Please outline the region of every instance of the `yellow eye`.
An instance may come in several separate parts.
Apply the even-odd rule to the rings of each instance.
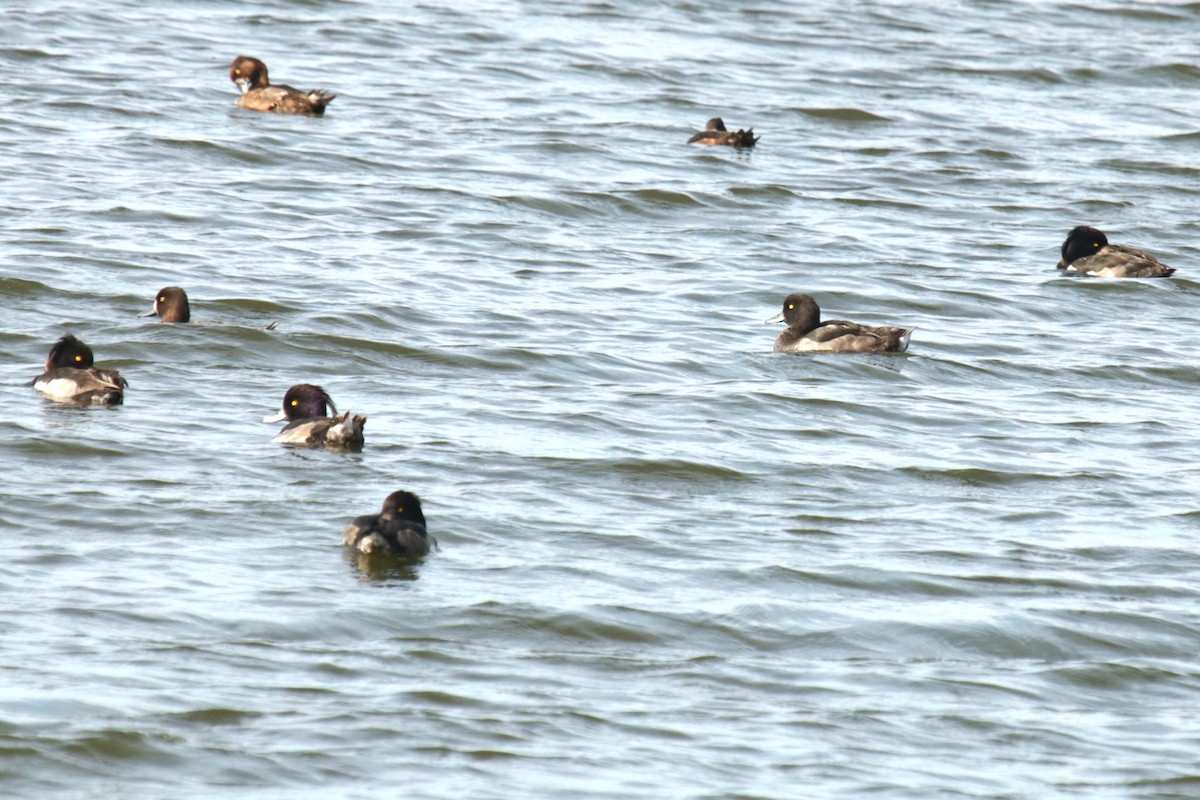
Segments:
[[[402,507],[397,507],[396,511],[402,513],[404,510],[404,508]]]
[[[794,304],[789,304],[788,306],[789,310],[794,309]]]
[[[292,401],[291,402],[291,406],[296,407],[294,406],[298,406],[298,400],[294,400]]]
[[[1099,247],[1099,243],[1094,243],[1093,246],[1095,247]]]
[[[82,360],[82,356],[80,355],[76,355],[73,359],[77,362],[81,362]]]
[[[161,296],[159,297],[158,298],[158,302],[165,302],[165,296]]]
[[[241,72],[240,67],[239,69],[235,69],[235,74],[237,75],[241,75]]]

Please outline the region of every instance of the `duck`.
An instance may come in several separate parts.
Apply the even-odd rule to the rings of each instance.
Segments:
[[[361,450],[364,444],[363,429],[367,416],[350,416],[349,410],[335,417],[329,417],[327,407],[337,414],[336,407],[327,392],[319,386],[308,384],[298,384],[290,387],[284,395],[282,407],[275,415],[264,417],[263,423],[272,423],[287,420],[288,424],[273,438],[273,442],[343,450]]]
[[[175,286],[168,286],[160,290],[157,294],[153,305],[150,310],[140,315],[143,317],[158,316],[162,322],[171,323],[188,323],[190,319],[190,307],[187,294],[182,288]]]
[[[323,89],[301,91],[283,84],[270,84],[267,66],[257,58],[239,55],[233,61],[230,67],[230,78],[238,87],[241,93],[235,105],[246,110],[300,115],[323,116],[327,105],[338,96]]]
[[[1177,269],[1162,264],[1152,255],[1141,250],[1119,244],[1110,244],[1105,234],[1096,228],[1083,225],[1073,228],[1063,243],[1061,259],[1056,268],[1088,276],[1101,277],[1140,278],[1170,277]]]
[[[820,308],[809,294],[793,293],[784,299],[781,313],[765,321],[769,323],[787,322],[788,327],[780,333],[774,344],[774,352],[834,351],[839,352],[902,352],[907,349],[913,328],[889,327],[875,327],[842,320],[820,321]]]
[[[72,334],[65,334],[52,346],[44,368],[44,373],[32,381],[32,385],[40,392],[55,401],[80,405],[118,405],[124,402],[124,390],[129,384],[117,370],[94,368],[94,354],[90,347]]]
[[[139,315],[143,317],[159,316],[161,322],[168,323],[191,323],[190,305],[187,293],[184,289],[174,286],[162,288],[157,294],[155,300],[150,310]],[[273,321],[262,327],[262,330],[274,330],[279,326],[279,321]],[[208,320],[203,320],[194,324],[225,324],[219,321]]]
[[[717,117],[707,121],[705,130],[696,133],[688,140],[688,144],[697,143],[708,145],[725,145],[740,148],[752,148],[761,137],[754,137],[752,128],[748,130],[728,131],[722,119]]]
[[[384,500],[380,514],[358,516],[345,527],[342,536],[343,544],[365,554],[387,554],[415,558],[423,557],[430,552],[431,546],[437,546],[436,539],[428,535],[419,497],[410,491],[401,490],[392,493]]]

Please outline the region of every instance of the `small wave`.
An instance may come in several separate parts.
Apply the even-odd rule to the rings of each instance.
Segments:
[[[863,123],[892,122],[891,119],[861,109],[846,107],[840,108],[801,108],[795,109],[805,115],[813,118],[846,122]]]

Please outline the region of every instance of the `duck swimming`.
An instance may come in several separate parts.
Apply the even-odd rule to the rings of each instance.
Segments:
[[[746,148],[753,147],[760,138],[753,135],[753,129],[732,132],[727,130],[722,119],[718,117],[709,120],[704,131],[697,132],[688,140],[688,144],[695,143],[710,145],[725,145],[740,148]]]
[[[363,416],[350,417],[349,410],[331,419],[328,415],[327,407],[337,414],[337,410],[328,394],[321,387],[308,384],[297,384],[288,389],[284,396],[282,408],[277,414],[263,418],[263,422],[272,423],[287,420],[288,424],[273,438],[274,442],[344,450],[361,450],[364,444],[363,428],[367,418]]]
[[[42,375],[34,379],[32,385],[40,392],[55,401],[83,405],[117,405],[123,403],[123,392],[128,383],[116,370],[93,368],[94,356],[91,348],[71,334],[66,334],[52,346]]]
[[[345,545],[367,554],[380,553],[416,558],[426,555],[430,550],[431,543],[436,546],[436,540],[428,536],[419,498],[413,492],[397,491],[388,496],[383,503],[381,514],[358,516],[344,529],[342,537]]]
[[[338,95],[329,93],[323,89],[301,91],[283,84],[270,84],[267,66],[260,59],[238,55],[232,63],[230,69],[230,78],[242,92],[236,103],[238,107],[248,110],[286,114],[323,116],[326,106]]]
[[[170,286],[160,290],[151,309],[140,315],[144,317],[158,316],[162,322],[171,323],[186,323],[190,321],[190,306],[186,292],[180,287]]]
[[[1078,226],[1071,230],[1062,246],[1062,257],[1056,268],[1089,276],[1143,278],[1171,276],[1176,270],[1161,263],[1153,256],[1143,251],[1123,245],[1109,243],[1105,234],[1097,229],[1087,226]]]
[[[774,352],[838,351],[843,352],[902,352],[907,349],[913,328],[887,327],[875,327],[842,320],[820,321],[820,310],[815,300],[807,294],[793,293],[785,298],[781,313],[767,320],[766,323],[786,322],[788,327],[780,333],[774,344]]]

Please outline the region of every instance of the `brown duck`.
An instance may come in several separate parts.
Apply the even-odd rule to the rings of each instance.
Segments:
[[[171,323],[186,323],[190,321],[190,304],[186,293],[181,287],[169,286],[160,290],[156,296],[152,309],[138,316],[146,317],[157,316],[162,322]]]
[[[776,352],[836,351],[841,352],[901,352],[906,351],[913,328],[887,327],[875,327],[842,320],[820,321],[820,308],[811,296],[801,293],[793,293],[784,300],[781,313],[767,320],[767,323],[786,322],[788,326],[776,339],[774,346]]]
[[[721,118],[712,118],[707,122],[705,130],[696,133],[688,140],[688,144],[695,143],[710,145],[723,145],[741,148],[753,147],[761,137],[754,137],[752,128],[748,130],[728,131]]]
[[[320,116],[324,114],[326,106],[337,96],[320,89],[301,91],[283,84],[270,85],[267,66],[260,59],[238,55],[230,66],[230,78],[242,92],[236,103],[238,107],[249,110],[275,113]]]

